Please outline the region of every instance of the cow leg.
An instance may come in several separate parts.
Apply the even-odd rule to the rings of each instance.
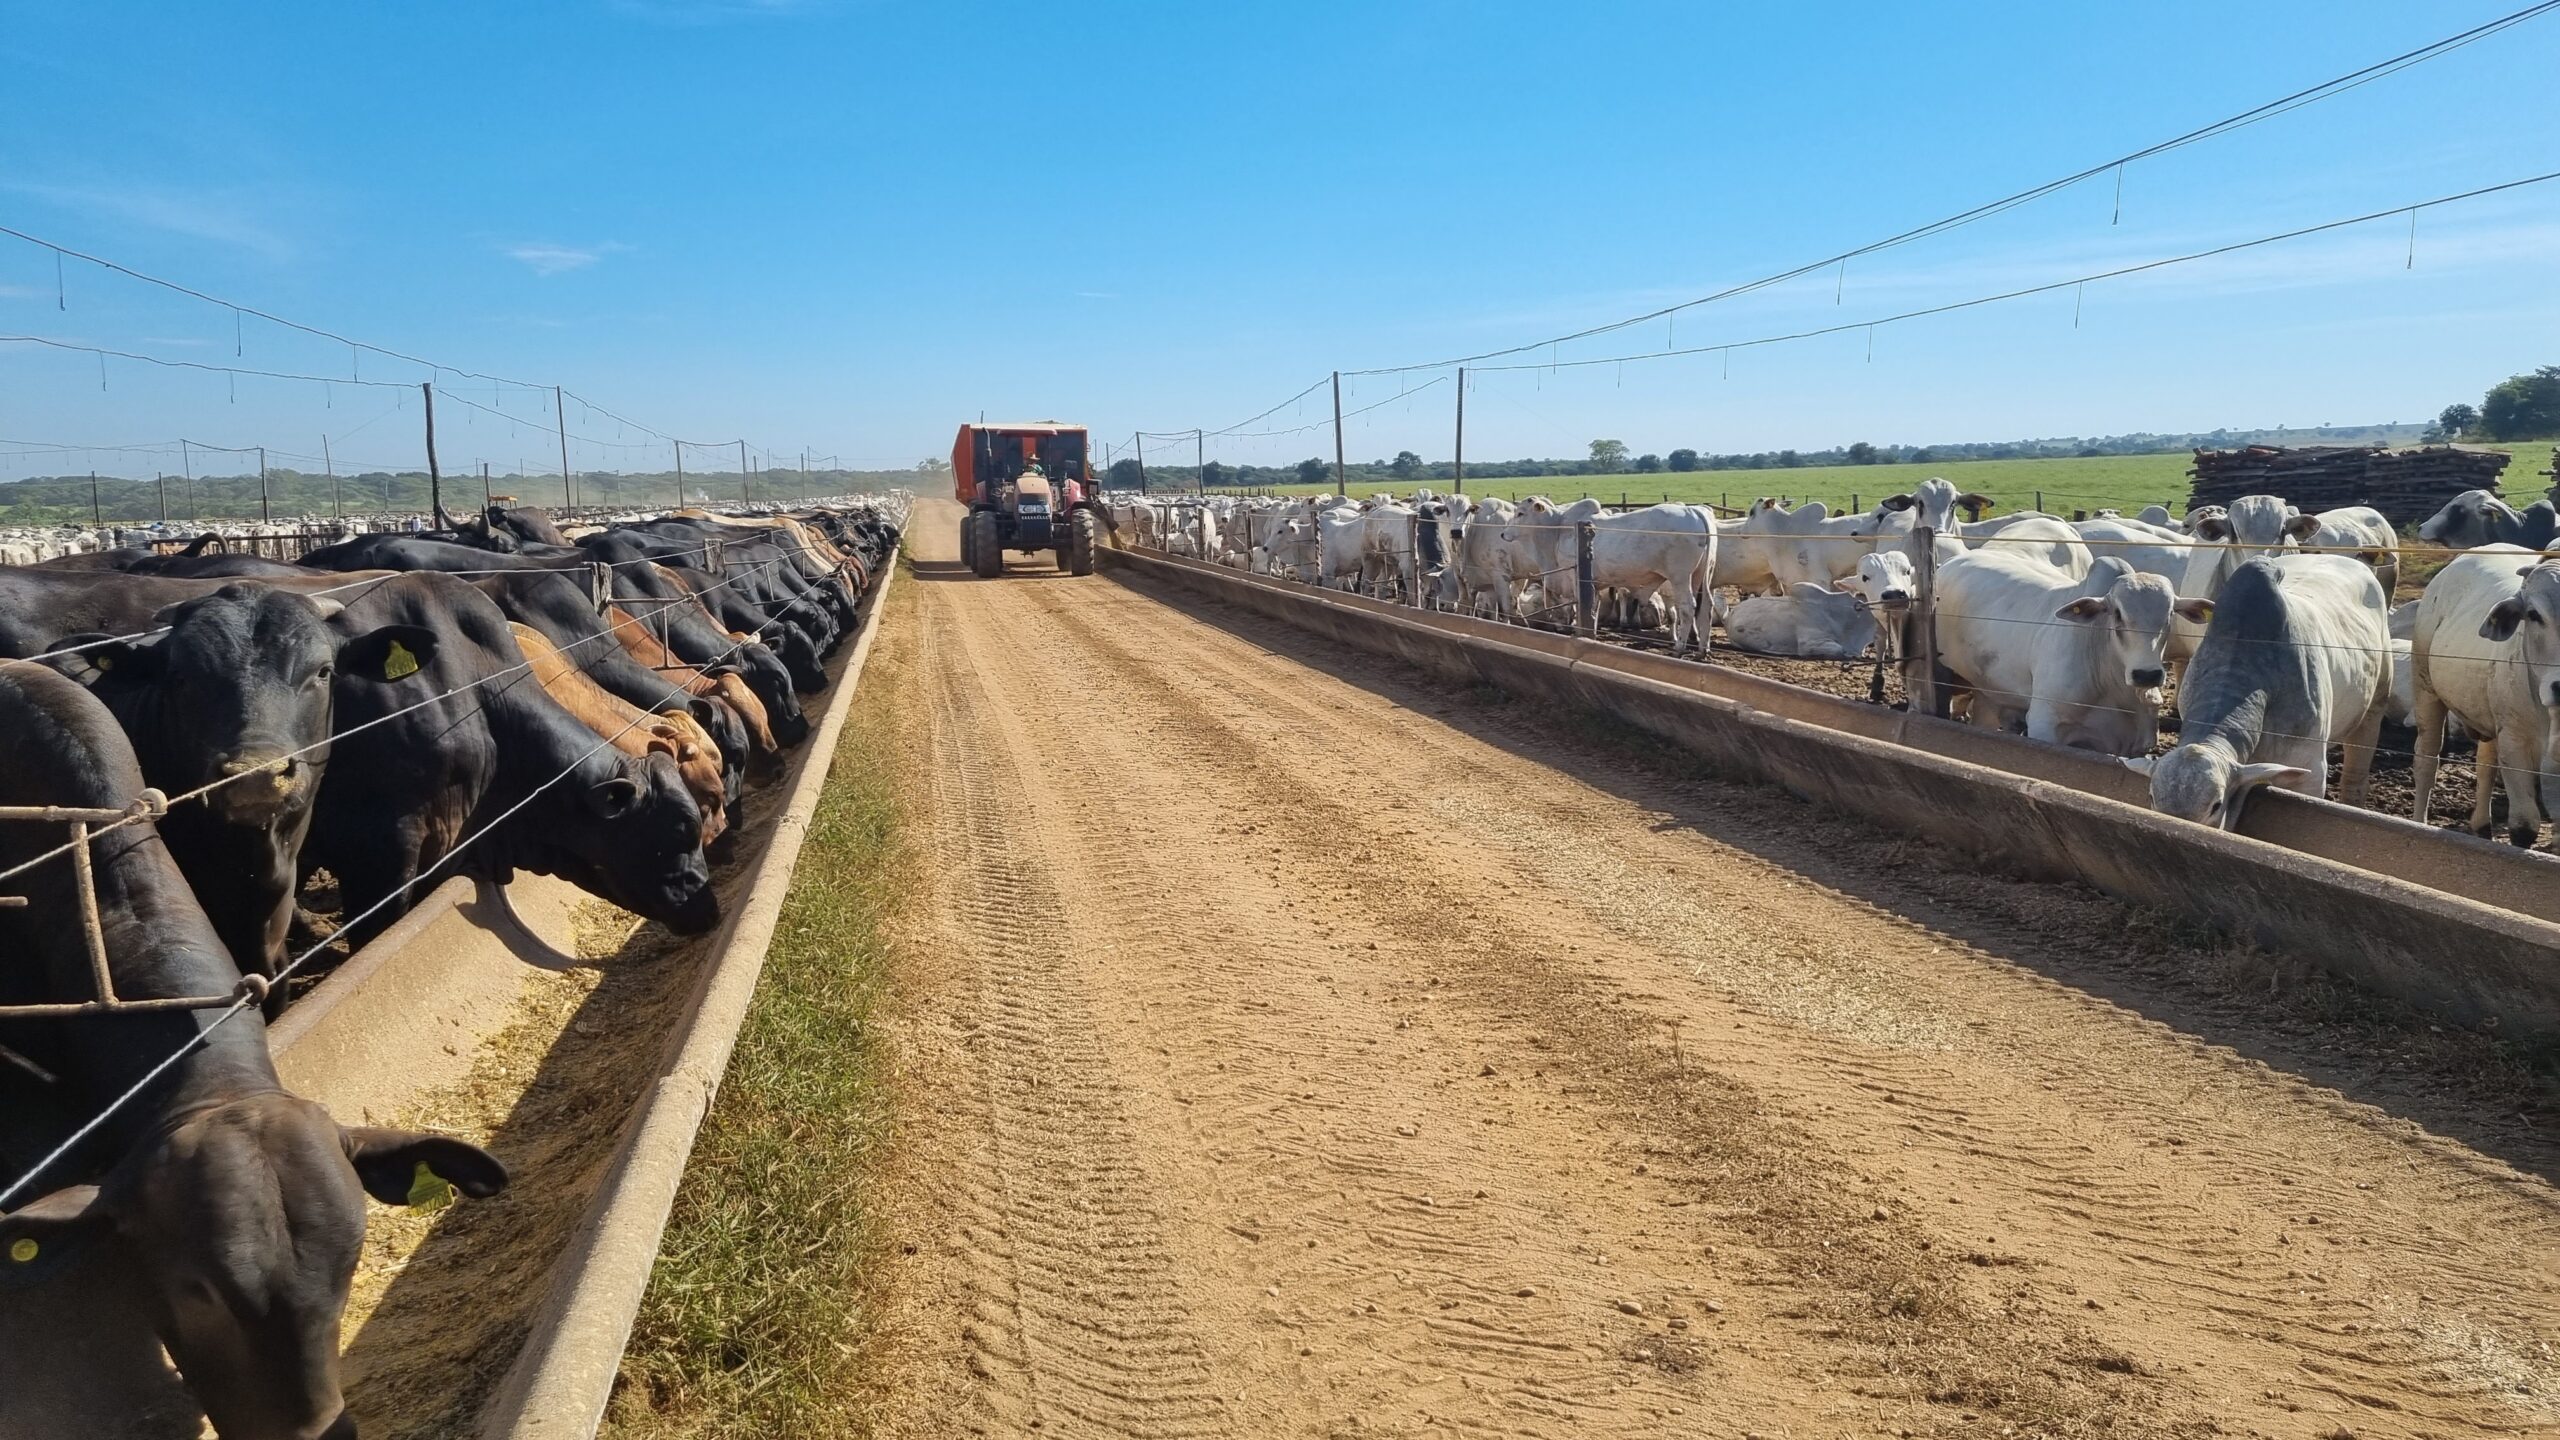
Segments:
[[[2339,799],[2346,804],[2362,805],[2368,795],[2370,774],[2384,711],[2390,701],[2387,671],[2381,693],[2344,742]]]
[[[2508,797],[2508,834],[2511,842],[2519,848],[2530,848],[2538,842],[2544,817],[2536,768],[2537,750],[2518,734],[2497,746],[2500,758],[2499,777]]]
[[[2478,740],[2475,756],[2475,799],[2469,822],[2472,832],[2487,837],[2494,827],[2493,788],[2499,770],[2497,760],[2500,748],[2498,741],[2492,736]]]
[[[2416,677],[2413,718],[2415,730],[2412,777],[2414,795],[2411,818],[2421,824],[2429,823],[2432,791],[2440,762],[2447,715],[2445,704],[2429,686],[2422,667]]]

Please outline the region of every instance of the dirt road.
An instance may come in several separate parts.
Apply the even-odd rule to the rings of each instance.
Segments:
[[[1020,560],[1000,583],[964,577],[948,505],[916,517],[917,578],[886,630],[904,775],[938,876],[899,957],[892,1029],[905,1136],[881,1188],[891,1230],[873,1385],[887,1435],[2458,1435],[2560,1433],[2560,1208],[2534,1090],[2484,1063],[2477,1042],[2318,1010],[2323,997],[2096,896],[1992,876],[1499,697],[1449,690],[1278,626]]]

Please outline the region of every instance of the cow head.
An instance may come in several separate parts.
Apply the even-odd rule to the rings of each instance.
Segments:
[[[1879,503],[1882,511],[1907,512],[1914,527],[1926,527],[1937,533],[1946,533],[1953,527],[1953,511],[1959,498],[1953,484],[1939,477],[1930,477],[1909,492],[1886,497]]]
[[[2226,542],[2241,548],[2234,550],[2229,564],[2234,566],[2250,558],[2276,553],[2286,548],[2292,536],[2288,528],[2300,512],[2279,497],[2268,495],[2239,496],[2220,516],[2209,515],[2194,527],[2199,539]]]
[[[396,685],[420,673],[436,654],[435,632],[416,626],[388,626],[343,640],[326,622],[344,607],[331,598],[312,599],[262,585],[239,584],[161,609],[151,620],[159,634],[97,643],[89,637],[70,637],[91,672],[80,676],[125,718],[156,785],[172,793],[227,780],[203,799],[208,810],[226,822],[263,827],[310,805],[326,752],[310,750],[329,738],[336,673]]]
[[[2157,706],[2166,677],[2166,649],[2173,614],[2192,619],[2205,612],[2186,610],[2167,579],[2133,571],[2121,560],[2108,556],[2093,565],[2090,580],[2101,587],[2099,593],[2075,599],[2058,608],[2055,618],[2088,628],[2099,653],[2098,670],[2103,679],[2141,692],[2149,703]]]
[[[549,837],[559,874],[589,891],[684,935],[706,933],[721,917],[702,848],[703,817],[672,757],[652,752],[638,757],[612,755],[612,771],[600,780],[577,774],[562,782],[564,788],[583,786],[574,792],[584,815],[557,828]]]
[[[2521,526],[2522,516],[2487,489],[2472,489],[2455,496],[2419,525],[2416,532],[2419,540],[2452,548],[2471,548],[2494,542],[2502,529]]]
[[[2185,743],[2157,758],[2137,757],[2124,759],[2125,766],[2150,780],[2153,809],[2160,813],[2226,830],[2235,829],[2248,793],[2269,784],[2293,784],[2310,778],[2307,771],[2294,766],[2260,762],[2242,763],[2220,746]]]
[[[62,1265],[75,1264],[90,1287],[72,1303],[111,1308],[129,1325],[155,1335],[223,1440],[354,1440],[357,1428],[343,1409],[339,1372],[340,1322],[365,1232],[364,1196],[399,1205],[441,1180],[476,1198],[494,1194],[508,1182],[504,1167],[477,1147],[447,1137],[338,1125],[313,1101],[271,1090],[190,1111],[129,1153],[101,1183],[56,1191],[0,1219],[0,1305]]]
[[[1855,573],[1835,583],[1837,589],[1853,597],[1876,621],[1878,658],[1889,663],[1901,657],[1910,601],[1916,592],[1916,572],[1910,556],[1900,549],[1871,552],[1861,556]]]
[[[2480,637],[2506,645],[2523,667],[2535,703],[2545,707],[2560,707],[2560,561],[2545,560],[2518,570],[2524,581],[2518,592],[2492,607],[2479,629]]]

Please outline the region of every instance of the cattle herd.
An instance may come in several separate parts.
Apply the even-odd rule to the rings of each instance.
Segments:
[[[279,1085],[263,1026],[301,982],[397,917],[444,877],[549,873],[684,934],[708,931],[720,917],[711,871],[736,847],[742,793],[781,774],[783,752],[811,731],[802,709],[895,548],[905,507],[895,498],[730,516],[686,509],[563,532],[543,511],[503,508],[425,533],[354,534],[285,563],[250,555],[83,547],[0,570],[0,1098],[0,1320],[50,1306],[79,1311],[80,1371],[165,1353],[222,1437],[353,1437],[338,1381],[339,1326],[364,1229],[364,1196],[396,1204],[447,1185],[478,1196],[507,1182],[495,1159],[452,1138],[343,1125]],[[48,1409],[77,1378],[0,1354],[0,1435],[95,1433]]]
[[[1112,527],[1122,543],[1417,606],[1522,621],[1579,622],[1586,564],[1596,627],[1669,630],[1672,650],[1709,651],[1718,625],[1728,646],[1756,653],[1896,664],[1910,682],[1923,662],[1953,718],[2115,756],[2149,777],[2155,809],[2229,829],[2251,790],[2271,785],[2324,796],[2332,745],[2341,748],[2338,798],[2361,803],[2385,720],[2415,728],[2413,820],[2427,820],[2444,741],[2457,728],[2478,744],[2472,829],[2492,833],[2494,789],[2507,794],[2506,828],[2517,845],[2535,844],[2547,812],[2541,790],[2560,765],[2560,530],[2550,498],[2518,510],[2485,489],[2458,495],[2406,539],[2369,506],[2307,513],[2274,495],[2251,495],[2174,518],[2164,507],[2078,519],[2028,512],[1985,517],[1991,503],[1935,477],[1860,514],[1760,500],[1738,516],[1674,502],[1615,513],[1601,503],[1457,496],[1111,498]],[[2403,559],[2444,562],[2415,598],[2400,600]],[[2162,746],[2162,715],[2174,715],[2175,741]]]

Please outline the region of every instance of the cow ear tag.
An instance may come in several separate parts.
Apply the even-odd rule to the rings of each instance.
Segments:
[[[455,1197],[453,1187],[443,1178],[435,1173],[426,1162],[420,1161],[414,1166],[412,1182],[406,1196],[407,1206],[430,1214],[452,1206]]]
[[[417,672],[421,668],[414,654],[398,641],[394,640],[390,644],[382,666],[385,680],[395,681]]]
[[[33,1261],[40,1252],[40,1246],[34,1238],[21,1236],[10,1245],[9,1254],[13,1263],[24,1264]]]

